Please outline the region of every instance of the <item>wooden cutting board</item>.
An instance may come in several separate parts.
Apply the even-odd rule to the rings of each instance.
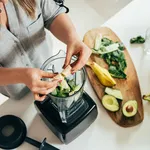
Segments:
[[[142,122],[144,118],[143,107],[142,98],[139,83],[136,71],[134,65],[128,52],[126,48],[125,48],[124,52],[127,63],[127,67],[125,72],[127,75],[127,79],[118,79],[114,78],[117,84],[115,88],[120,89],[123,96],[123,100],[121,104],[119,105],[122,106],[126,101],[131,100],[136,100],[138,104],[138,111],[136,115],[134,117],[130,118],[125,117],[122,112],[122,108],[121,110],[120,108],[118,112],[111,112],[106,110],[109,115],[112,119],[114,121],[119,125],[123,127],[129,127],[134,126]],[[101,33],[103,37],[106,37],[114,41],[118,41],[122,42],[120,40],[114,32],[110,29],[106,27],[102,27],[100,28],[91,30],[86,33],[83,40],[86,45],[90,48],[93,48],[96,36],[99,33]],[[91,84],[95,91],[101,103],[101,100],[104,94],[105,87],[102,85],[100,83],[98,79],[90,67],[86,66],[87,73]],[[90,59],[98,64],[103,67],[108,68],[107,64],[103,61],[104,60],[98,56],[100,55],[92,54],[90,58]]]

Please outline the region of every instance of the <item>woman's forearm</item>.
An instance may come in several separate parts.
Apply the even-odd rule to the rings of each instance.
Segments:
[[[22,83],[22,77],[23,73],[25,70],[25,68],[0,68],[0,86],[4,86],[6,85],[13,84]]]
[[[59,15],[55,18],[50,27],[50,31],[52,32],[54,36],[64,43],[67,44],[69,43],[67,42],[70,42],[74,40],[79,39],[78,35],[73,24],[72,23],[72,22],[67,14],[62,14],[60,15]]]

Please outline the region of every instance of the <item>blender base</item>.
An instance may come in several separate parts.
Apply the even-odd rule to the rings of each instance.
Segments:
[[[88,94],[84,92],[81,101],[84,101],[84,103],[82,107],[77,111],[69,118],[68,119],[67,123],[62,123],[61,119],[60,119],[58,111],[54,108],[50,102],[50,98],[48,96],[46,99],[44,103],[42,104],[41,102],[37,101],[34,102],[34,103],[39,114],[43,120],[46,124],[51,130],[60,140],[62,142],[66,144],[68,144],[78,137],[80,135],[94,122],[96,118],[98,113],[96,104]]]

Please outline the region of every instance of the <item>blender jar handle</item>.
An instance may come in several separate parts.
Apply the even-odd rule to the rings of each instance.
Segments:
[[[45,70],[45,67],[51,62],[56,59],[60,57],[66,57],[66,54],[64,50],[58,50],[60,51],[56,54],[52,56],[44,62],[44,63],[41,67],[40,69],[43,70]]]
[[[51,58],[55,58],[56,56],[56,58],[61,57],[66,57],[66,52],[63,50],[59,50],[59,52],[51,57]]]

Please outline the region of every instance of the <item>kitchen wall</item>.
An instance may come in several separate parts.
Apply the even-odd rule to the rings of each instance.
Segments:
[[[76,9],[76,12],[80,7],[82,10],[83,11],[87,11],[85,10],[89,9],[89,12],[93,9],[93,11],[94,11],[100,15],[101,22],[103,22],[107,21],[107,20],[118,12],[129,3],[133,0],[65,0],[65,2],[70,8],[71,9]],[[88,16],[90,14],[88,13],[87,13]]]
[[[133,0],[84,0],[85,3],[89,4],[89,6],[93,8],[93,10],[94,8],[96,12],[102,16],[104,20],[107,20],[108,19],[115,14]]]
[[[70,8],[70,12],[69,14],[78,32],[81,37],[82,38],[86,31],[87,31],[92,28],[99,27],[111,17],[121,10],[124,7],[130,2],[133,0],[65,0],[65,5],[66,5]]]

